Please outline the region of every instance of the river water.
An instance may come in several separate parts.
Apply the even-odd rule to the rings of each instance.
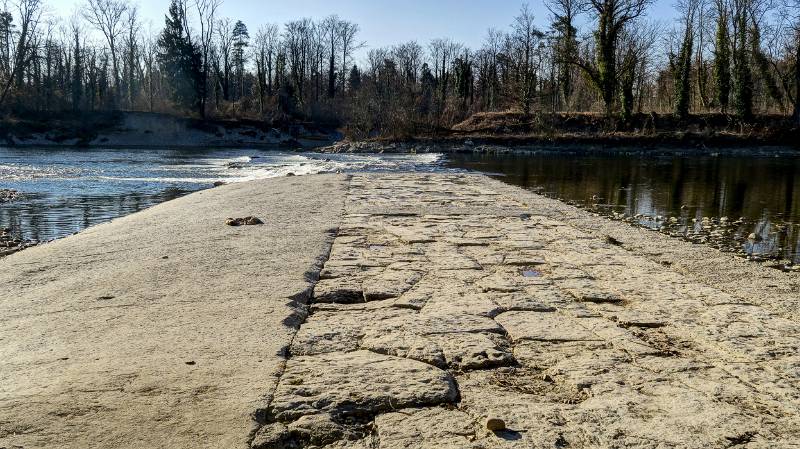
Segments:
[[[496,155],[458,154],[451,157],[448,166],[488,173],[508,183],[521,186],[601,214],[698,243],[704,243],[757,260],[768,259],[800,264],[800,156],[785,152],[759,152],[759,156],[745,156],[740,153],[713,155],[668,155],[652,156],[640,154],[568,154],[553,152],[540,152],[524,155]]]
[[[0,204],[0,227],[9,227],[21,238],[44,241],[62,237],[92,226],[213,185],[215,181],[236,182],[282,176],[318,173],[370,171],[477,171],[617,219],[699,243],[705,243],[755,259],[772,259],[800,265],[800,158],[787,153],[754,156],[734,155],[702,156],[644,156],[640,154],[595,154],[544,152],[522,155],[455,154],[385,155],[339,155],[235,149],[229,150],[130,150],[20,149],[0,147],[0,189],[13,189],[22,193],[16,201]]]
[[[235,182],[285,176],[290,173],[297,175],[360,171],[419,171],[444,170],[441,155],[334,155],[237,149],[227,150],[92,150],[16,149],[0,147],[0,189],[14,189],[22,194],[17,200],[0,204],[0,228],[11,228],[15,235],[28,240],[45,241],[66,236],[91,226],[212,186],[216,181]]]

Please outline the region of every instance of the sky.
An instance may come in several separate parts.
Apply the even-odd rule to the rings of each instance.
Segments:
[[[434,38],[447,37],[473,48],[479,48],[489,28],[508,29],[523,3],[529,4],[540,26],[544,29],[549,22],[549,13],[541,0],[528,1],[518,0],[305,0],[224,0],[218,15],[244,21],[253,36],[259,25],[266,23],[282,23],[304,17],[321,18],[336,13],[342,18],[358,23],[361,29],[360,39],[370,48],[389,46],[414,39],[424,45]],[[138,4],[142,18],[151,22],[154,30],[162,28],[169,0],[132,0],[133,4]],[[84,0],[45,0],[54,16],[69,17]],[[674,15],[671,0],[656,0],[649,15],[660,20],[670,20]]]

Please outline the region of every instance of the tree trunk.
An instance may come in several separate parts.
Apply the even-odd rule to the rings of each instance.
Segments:
[[[601,14],[598,35],[598,53],[597,70],[599,81],[599,87],[604,104],[606,117],[611,117],[613,113],[613,108],[617,84],[616,61],[616,35],[613,29],[612,19],[609,12],[606,11]]]
[[[794,121],[796,125],[800,126],[800,45],[798,45],[796,50],[795,63],[795,89],[794,112]]]
[[[111,98],[112,100],[112,108],[115,109],[118,107],[117,100],[119,95],[120,87],[120,81],[118,69],[118,62],[115,42],[112,38],[109,42],[110,49],[112,61],[113,81],[113,90]]]
[[[334,49],[333,46],[329,60],[329,64],[328,77],[329,75],[328,84],[328,98],[334,98],[335,94],[335,82],[336,78],[335,69],[335,62]]]

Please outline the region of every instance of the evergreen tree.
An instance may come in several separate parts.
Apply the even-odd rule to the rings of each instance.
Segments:
[[[165,27],[160,36],[158,43],[159,48],[158,59],[162,70],[172,89],[172,98],[176,104],[194,110],[199,109],[201,104],[202,82],[202,59],[199,49],[194,45],[186,34],[184,23],[186,19],[177,0],[172,0],[168,14],[165,18]]]
[[[454,62],[456,74],[456,89],[459,99],[461,99],[463,105],[467,105],[468,100],[471,105],[474,79],[472,69],[472,65],[468,58],[468,54],[463,58],[457,58]]]
[[[246,26],[240,19],[235,25],[232,32],[233,42],[233,50],[232,54],[236,80],[236,86],[237,98],[244,96],[244,77],[246,58],[246,49],[249,45],[249,34]]]
[[[421,68],[420,74],[421,86],[421,91],[417,109],[421,115],[426,116],[431,112],[434,94],[437,88],[437,81],[428,64],[424,63]]]
[[[362,81],[361,73],[357,65],[353,65],[353,66],[349,74],[348,81],[349,91],[356,91],[360,89]]]

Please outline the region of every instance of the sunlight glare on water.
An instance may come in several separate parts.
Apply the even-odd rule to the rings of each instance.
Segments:
[[[287,176],[325,173],[371,171],[423,171],[442,170],[442,154],[368,155],[297,153],[240,149],[220,150],[123,150],[30,149],[0,148],[0,189],[15,189],[23,194],[18,200],[0,205],[0,227],[11,227],[15,234],[26,239],[45,241],[71,234],[92,225],[120,217],[201,189],[209,188],[217,181],[232,183]]]

